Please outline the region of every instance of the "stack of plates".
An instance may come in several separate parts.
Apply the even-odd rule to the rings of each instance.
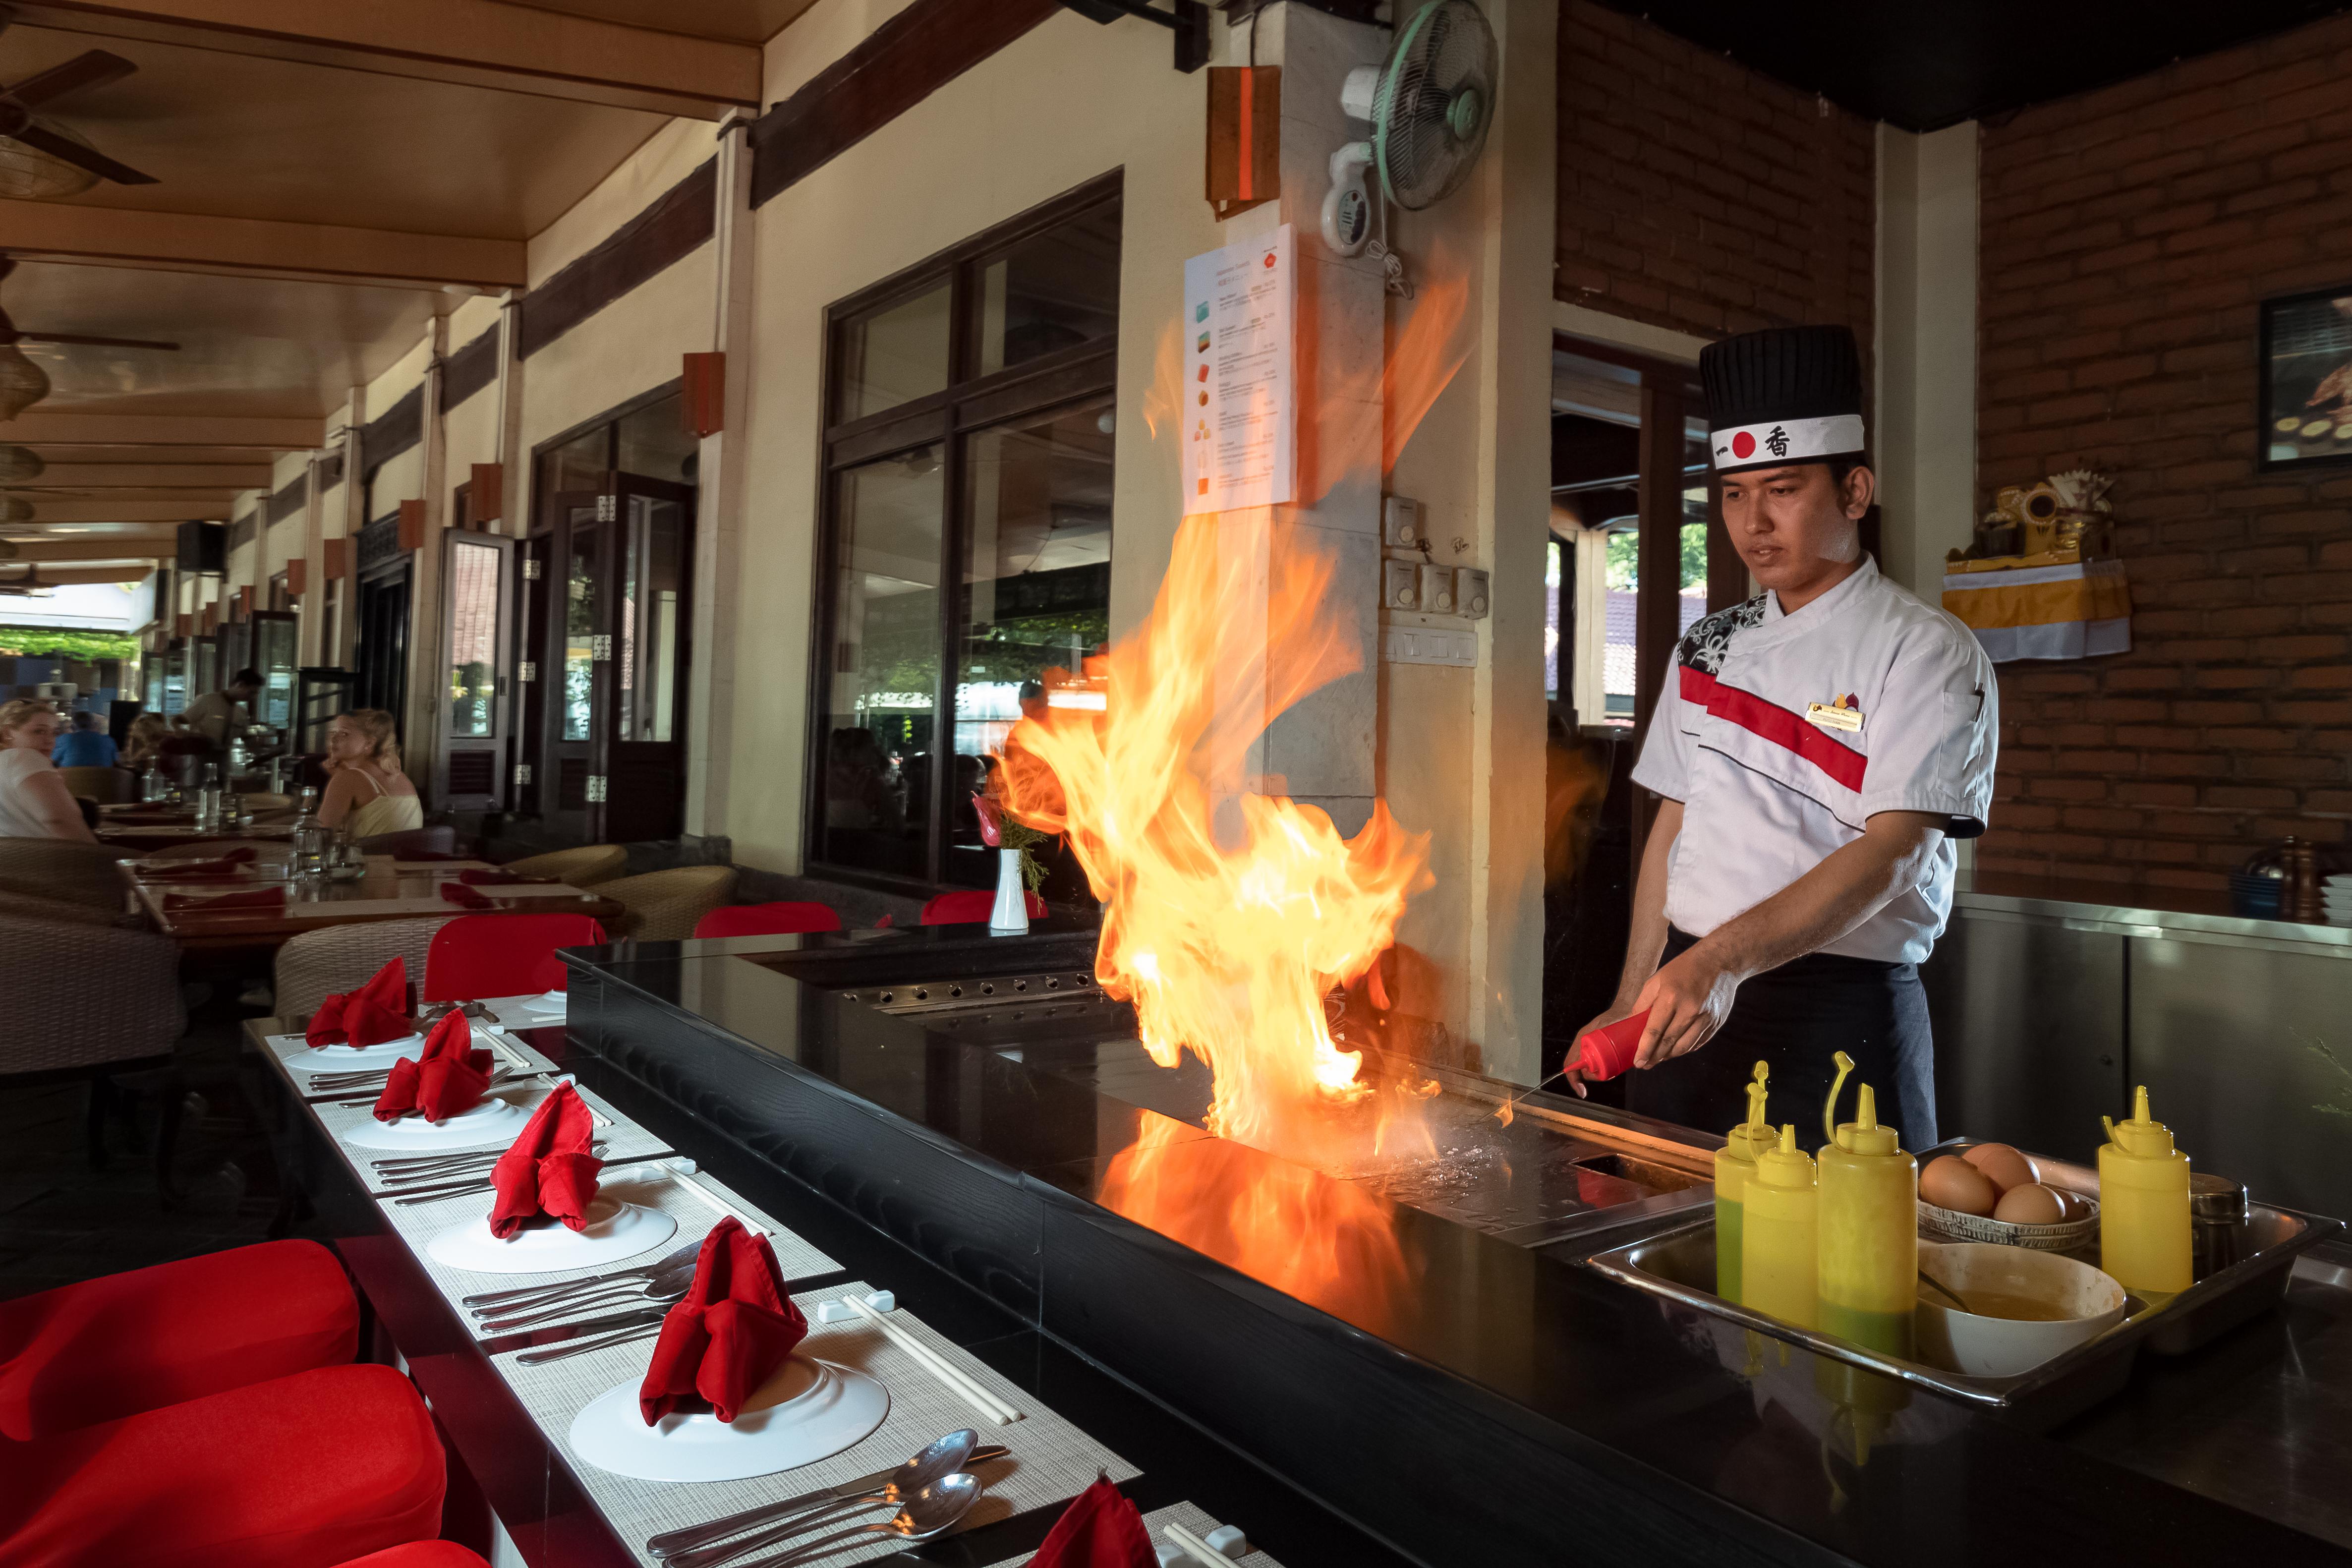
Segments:
[[[2231,873],[2230,889],[2233,914],[2243,918],[2279,919],[2284,881],[2277,875],[2263,876],[2241,870]]]
[[[2352,874],[2336,874],[2324,879],[2323,890],[2327,924],[2352,927]]]

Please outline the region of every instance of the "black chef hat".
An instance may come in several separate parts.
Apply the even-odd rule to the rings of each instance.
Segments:
[[[1865,447],[1860,359],[1853,331],[1843,326],[1818,325],[1761,330],[1723,340],[1702,350],[1700,371],[1708,406],[1712,461],[1717,474],[1863,455]]]

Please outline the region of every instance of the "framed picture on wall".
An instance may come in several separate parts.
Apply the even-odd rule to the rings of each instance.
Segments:
[[[2263,304],[2261,321],[2261,468],[2275,471],[2311,464],[2352,461],[2352,282],[2339,288],[2267,300]]]

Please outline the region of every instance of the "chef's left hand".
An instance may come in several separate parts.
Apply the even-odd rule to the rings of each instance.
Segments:
[[[1645,1069],[1703,1047],[1729,1016],[1740,977],[1714,958],[1702,942],[1661,967],[1646,984],[1634,1011],[1649,1008],[1650,1019],[1643,1033],[1633,1066]]]

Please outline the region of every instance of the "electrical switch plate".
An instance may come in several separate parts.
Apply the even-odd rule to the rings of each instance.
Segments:
[[[1422,528],[1420,502],[1409,497],[1391,495],[1383,499],[1383,531],[1385,543],[1390,549],[1419,549],[1424,536]]]
[[[1486,617],[1489,612],[1489,581],[1487,572],[1482,569],[1456,568],[1454,573],[1454,612],[1474,619]]]
[[[1429,564],[1419,566],[1419,607],[1425,613],[1455,614],[1454,570]]]
[[[1423,568],[1410,562],[1385,562],[1383,565],[1383,581],[1382,599],[1385,607],[1394,610],[1415,610],[1421,608],[1420,576]]]
[[[1477,664],[1478,638],[1475,632],[1441,627],[1417,626],[1391,626],[1383,628],[1383,656],[1390,663],[1434,665],[1470,668]]]

